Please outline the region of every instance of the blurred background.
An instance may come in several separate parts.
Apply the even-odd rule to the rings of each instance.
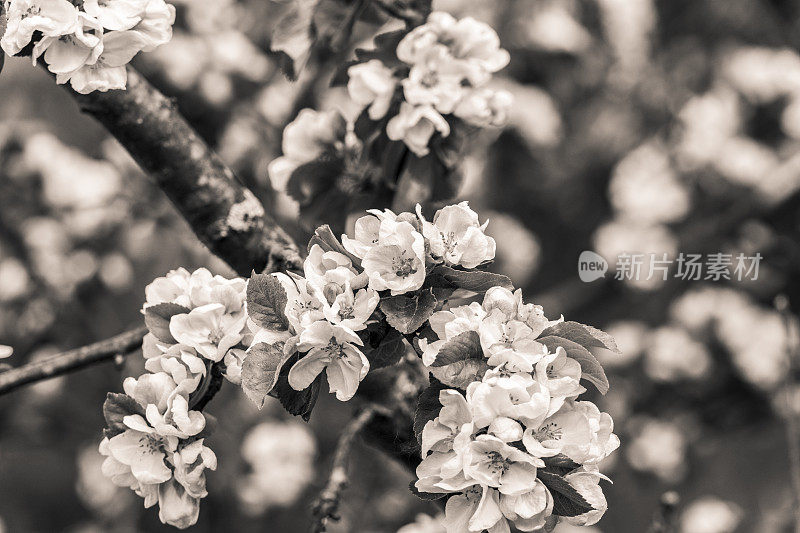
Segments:
[[[646,532],[666,490],[681,496],[674,515],[679,533],[792,532],[794,506],[785,428],[800,413],[800,392],[791,360],[797,346],[773,300],[782,293],[796,313],[800,302],[800,0],[449,0],[434,2],[434,8],[480,19],[495,27],[513,60],[495,81],[516,96],[508,127],[482,133],[463,162],[466,178],[459,195],[491,221],[487,232],[497,240],[497,270],[510,276],[552,319],[561,315],[606,329],[615,336],[625,355],[605,360],[612,392],[593,399],[614,418],[623,447],[601,466],[616,483],[605,487],[610,507],[604,519],[585,533]],[[112,336],[138,323],[145,285],[171,268],[208,266],[216,273],[232,273],[200,246],[185,222],[113,139],[81,113],[72,99],[26,59],[8,59],[0,80],[0,344],[14,346],[13,365]],[[330,71],[310,69],[292,84],[267,54],[271,3],[255,0],[173,0],[179,11],[173,42],[136,60],[136,67],[176,101],[184,114],[302,243],[308,232],[292,199],[271,189],[266,165],[280,153],[281,132],[301,107],[338,108],[353,116],[344,89],[327,89]],[[134,355],[117,365],[105,364],[0,397],[0,532],[123,532],[167,530],[131,491],[116,488],[100,474],[101,406],[107,390],[120,391],[123,377],[142,372],[142,360]],[[211,475],[196,531],[305,531],[311,503],[324,483],[337,434],[352,413],[323,394],[309,425],[287,417],[274,402],[259,413],[234,386],[226,385],[208,410],[223,417],[210,444],[220,458],[220,469]],[[411,474],[362,444],[351,460],[353,476],[335,532],[394,532],[421,513],[437,514],[437,506],[417,500],[408,490]],[[762,254],[757,280],[680,280],[613,280],[614,260],[620,252]],[[595,249],[612,264],[605,279],[583,284],[577,274],[578,255]],[[357,24],[353,40],[370,39],[376,27]],[[421,519],[402,533],[436,532]]]

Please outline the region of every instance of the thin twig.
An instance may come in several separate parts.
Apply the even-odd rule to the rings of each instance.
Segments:
[[[142,340],[147,331],[146,327],[140,327],[102,341],[29,363],[17,368],[0,373],[0,395],[7,393],[27,384],[52,378],[89,366],[96,363],[113,359],[118,355],[125,355],[135,350],[141,346]]]
[[[312,533],[325,533],[328,519],[336,521],[340,520],[339,507],[342,495],[348,484],[347,463],[355,438],[381,408],[371,406],[366,408],[355,418],[347,424],[340,435],[335,452],[330,475],[327,484],[320,494],[313,507],[314,522],[311,529]]]
[[[794,378],[798,363],[797,345],[794,327],[794,321],[791,312],[788,298],[780,293],[774,300],[774,306],[782,317],[786,334],[786,351],[788,366],[785,382],[781,392],[785,403],[783,416],[785,425],[791,477],[794,500],[794,511],[795,533],[800,533],[800,421],[794,399],[797,387]]]

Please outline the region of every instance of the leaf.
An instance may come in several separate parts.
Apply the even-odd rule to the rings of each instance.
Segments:
[[[581,465],[575,462],[564,454],[559,454],[555,456],[542,458],[545,464],[544,471],[563,476],[581,466]]]
[[[394,31],[382,33],[374,37],[373,42],[375,46],[371,49],[357,48],[355,51],[356,60],[347,62],[336,72],[331,81],[331,87],[346,85],[350,79],[347,71],[351,66],[369,61],[373,59],[378,59],[385,65],[390,68],[402,68],[407,66],[396,57],[396,48],[399,43],[408,32],[408,30],[403,29]]]
[[[168,343],[175,343],[176,341],[170,331],[169,326],[171,317],[178,314],[189,313],[190,309],[175,303],[162,303],[145,308],[145,314],[144,321],[149,331],[160,341]]]
[[[422,430],[427,422],[434,419],[438,416],[442,406],[439,400],[439,392],[447,387],[435,378],[431,376],[430,385],[418,396],[416,407],[413,427],[417,440],[421,446],[422,438]]]
[[[406,334],[412,333],[421,327],[433,313],[437,304],[437,300],[430,289],[423,289],[417,292],[382,298],[380,302],[380,308],[384,313],[389,324],[401,333]]]
[[[426,286],[449,288],[457,288],[480,293],[485,292],[489,289],[496,286],[500,286],[513,291],[513,282],[506,276],[493,273],[473,270],[467,271],[459,270],[443,265],[438,265],[430,271],[426,280]]]
[[[344,171],[342,158],[332,158],[327,155],[321,158],[298,166],[292,173],[287,183],[286,192],[302,206],[310,205],[320,194],[332,192],[336,184],[337,179]]]
[[[259,409],[263,407],[266,397],[275,386],[278,380],[282,366],[293,354],[285,355],[283,350],[284,344],[278,343],[274,345],[259,343],[250,348],[242,366],[241,382],[243,390],[249,399],[254,402]]]
[[[451,495],[448,493],[434,493],[422,492],[417,489],[415,485],[416,481],[411,481],[409,484],[409,488],[412,493],[416,496],[422,500],[427,501],[436,501]]]
[[[295,353],[286,361],[281,369],[278,380],[275,385],[270,394],[278,399],[283,407],[291,414],[297,416],[301,416],[307,423],[310,418],[314,406],[317,400],[320,388],[322,377],[321,373],[309,387],[301,391],[297,391],[291,387],[288,381],[288,375],[289,371],[296,361],[300,360],[300,353]]]
[[[329,225],[325,224],[316,229],[308,244],[308,251],[310,251],[311,247],[315,244],[319,245],[324,251],[334,251],[342,254],[348,256],[355,265],[360,265],[361,261],[360,259],[348,252],[334,234]]]
[[[467,359],[441,367],[433,368],[430,369],[431,373],[439,380],[447,386],[460,389],[466,389],[469,384],[482,379],[489,367],[485,359]]]
[[[537,472],[537,476],[548,489],[551,493],[554,501],[553,514],[559,516],[570,517],[577,516],[590,511],[594,509],[574,487],[568,483],[564,477],[539,469]]]
[[[108,393],[105,401],[103,405],[103,413],[107,426],[104,430],[104,436],[110,439],[119,434],[125,432],[128,428],[123,421],[125,416],[138,414],[144,416],[145,413],[142,407],[132,398],[126,394],[112,393]]]
[[[270,274],[257,274],[253,272],[247,286],[247,310],[249,317],[261,326],[270,330],[281,331],[288,330],[289,322],[285,314],[285,310],[287,303],[287,295],[279,280]]]
[[[380,342],[378,346],[365,354],[370,363],[370,371],[394,365],[398,363],[406,353],[408,344],[403,336],[398,331],[391,329],[385,337]]]
[[[440,367],[471,359],[476,359],[483,360],[484,356],[480,342],[480,337],[477,331],[467,331],[461,333],[449,340],[440,348],[432,367]]]
[[[550,352],[554,352],[558,347],[562,347],[566,352],[567,356],[579,362],[582,372],[582,377],[595,385],[601,394],[606,394],[610,386],[606,375],[602,366],[593,354],[585,347],[571,340],[557,336],[549,335],[535,339],[546,346]],[[547,328],[546,332],[553,328]]]
[[[608,333],[593,327],[572,321],[567,321],[553,325],[542,332],[541,336],[546,336],[551,335],[561,337],[572,341],[588,349],[595,348],[601,348],[610,350],[615,353],[619,354],[621,353],[614,340]]]

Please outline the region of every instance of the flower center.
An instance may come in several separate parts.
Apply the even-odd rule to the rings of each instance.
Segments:
[[[489,461],[488,467],[490,471],[494,474],[502,474],[506,472],[511,466],[511,461],[504,457],[497,451],[492,451],[487,454]]]
[[[344,346],[338,343],[333,336],[329,341],[328,345],[323,349],[333,358],[338,358],[340,359],[344,357]]]
[[[395,273],[398,277],[404,278],[417,272],[417,269],[413,267],[414,258],[405,258],[401,256],[393,259],[392,266]]]
[[[211,330],[208,335],[207,337],[209,342],[213,344],[218,344],[221,340],[224,335],[220,328],[215,330]]]
[[[148,434],[144,434],[139,438],[139,442],[140,446],[146,449],[151,453],[164,452],[164,444],[162,440],[153,436]]]
[[[563,437],[563,432],[561,428],[559,428],[557,424],[553,422],[550,422],[540,427],[535,434],[535,438],[540,441],[549,440],[559,440]]]

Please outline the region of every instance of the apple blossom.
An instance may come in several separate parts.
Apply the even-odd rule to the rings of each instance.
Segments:
[[[170,332],[177,341],[193,348],[202,356],[215,362],[222,360],[229,349],[233,347],[243,339],[243,331],[247,318],[244,314],[238,316],[227,313],[224,305],[219,303],[211,303],[196,308],[187,313],[178,314],[171,317],[169,326]]]
[[[73,89],[80,94],[87,94],[94,91],[104,92],[114,89],[125,89],[127,81],[127,73],[125,67],[142,48],[144,44],[143,38],[137,33],[129,31],[112,31],[103,35],[103,50],[95,62],[91,64],[86,64],[74,71],[57,74],[56,79],[57,84],[64,84],[69,81]]]
[[[145,409],[145,417],[135,414],[124,417],[123,421],[127,426],[140,432],[149,433],[156,432],[160,435],[187,438],[197,434],[205,428],[205,419],[202,413],[189,410],[188,397],[189,391],[182,390],[169,375],[164,372],[145,374],[137,378],[129,377],[122,383],[126,394],[138,402]]]
[[[326,305],[323,310],[325,318],[332,324],[336,324],[354,331],[359,331],[365,329],[367,320],[371,317],[379,302],[381,296],[374,290],[369,288],[353,291],[348,283],[342,292],[338,294],[330,305]]]
[[[564,518],[569,523],[579,526],[588,526],[596,524],[602,517],[607,508],[607,502],[603,492],[599,484],[600,479],[609,479],[598,472],[596,467],[585,466],[566,475],[565,478],[574,489],[592,506],[593,510],[587,512],[576,516]]]
[[[142,20],[142,15],[146,6],[150,0],[84,0],[82,6],[83,10],[90,16],[94,18],[104,27],[109,30],[126,30],[130,29]]]
[[[343,149],[347,127],[345,120],[338,111],[321,112],[306,108],[300,111],[296,119],[285,127],[283,134],[282,146],[283,156],[276,158],[269,164],[268,171],[273,188],[279,191],[285,190],[288,181],[295,169],[304,164],[312,161],[325,154],[337,153]]]
[[[392,140],[402,140],[413,153],[420,157],[427,155],[430,151],[428,145],[431,138],[435,132],[439,132],[443,138],[450,134],[450,126],[441,114],[430,105],[413,105],[404,101],[401,105],[399,114],[391,118],[387,124],[386,129],[387,136]]]
[[[151,332],[144,336],[142,349],[145,360],[145,369],[152,373],[164,372],[170,375],[175,383],[184,391],[190,393],[197,389],[202,379],[206,374],[206,365],[202,357],[198,355],[194,348],[183,344],[165,345],[160,343]]]
[[[325,251],[317,244],[313,244],[303,265],[305,278],[315,287],[329,304],[340,294],[352,279],[356,277],[357,273],[349,257],[336,251]]]
[[[218,303],[224,305],[226,313],[236,314],[243,311],[246,297],[246,281],[241,278],[229,279],[219,275],[213,275],[206,268],[199,268],[192,273],[188,280],[188,291],[192,303],[191,307],[197,307],[213,303]]]
[[[490,533],[508,533],[510,530],[507,522],[504,518],[499,504],[500,496],[497,490],[484,485],[474,484],[460,494],[450,497],[446,503],[444,524],[448,533],[482,532],[486,530]]]
[[[425,248],[423,236],[408,222],[395,222],[388,220],[383,220],[380,225],[378,241],[364,256],[362,262],[362,267],[369,277],[369,287],[377,291],[390,290],[392,295],[396,295],[419,289],[425,281]]]
[[[324,318],[324,306],[322,297],[319,293],[306,279],[296,275],[289,276],[282,273],[273,274],[279,281],[286,292],[287,298],[287,303],[284,311],[292,329],[295,333],[299,333],[315,322]]]
[[[53,37],[44,37],[33,47],[32,58],[34,64],[43,53],[49,71],[56,74],[72,72],[87,64],[94,64],[104,49],[103,42],[103,28],[96,20],[80,12],[75,27],[74,33]]]
[[[175,21],[176,13],[174,6],[168,4],[163,0],[149,0],[146,5],[144,12],[140,15],[142,20],[130,30],[137,33],[144,41],[143,52],[151,52],[160,46],[169,43],[172,37],[172,27]]]
[[[397,82],[391,69],[387,67],[379,60],[375,59],[351,66],[348,70],[349,81],[347,85],[348,93],[353,101],[362,106],[369,106],[368,113],[370,119],[378,120],[384,117],[389,109]]]
[[[530,490],[518,495],[501,494],[499,502],[502,513],[506,518],[514,523],[515,528],[524,531],[538,530],[544,526],[546,520],[552,513],[554,501],[550,492],[538,478]]]
[[[6,7],[6,26],[0,44],[5,52],[10,55],[16,55],[31,42],[34,32],[40,32],[45,37],[56,37],[72,34],[78,24],[78,9],[67,0],[11,0]]]
[[[537,382],[527,383],[522,379],[516,379],[513,375],[509,378],[499,379],[492,384],[488,382],[472,382],[467,389],[467,400],[473,415],[473,420],[477,427],[487,427],[498,417],[506,417],[521,421],[528,425],[535,424],[547,415],[550,403],[549,393]]]
[[[467,92],[454,108],[454,115],[473,125],[481,127],[500,127],[506,123],[513,100],[512,95],[506,91],[500,90],[496,91],[488,88],[479,88]]]
[[[445,264],[462,266],[466,268],[474,268],[486,261],[494,259],[496,247],[494,239],[485,235],[484,231],[489,221],[479,225],[478,215],[469,206],[467,200],[457,204],[444,207],[436,212],[432,223],[425,220],[421,212],[421,207],[417,204],[417,212],[422,225],[422,232],[429,244],[431,255],[436,259],[444,260]]]
[[[526,372],[531,372],[534,366],[547,352],[547,348],[536,340],[536,336],[526,324],[518,320],[507,320],[499,310],[495,309],[484,318],[480,327],[480,342],[490,366],[497,366],[504,364],[510,369]]]
[[[427,422],[422,431],[421,455],[424,459],[430,451],[446,452],[452,450],[455,437],[465,429],[471,433],[472,416],[465,398],[458,391],[451,389],[446,389],[439,392],[439,400],[443,407],[435,419]]]
[[[422,65],[416,65],[411,68],[408,78],[402,81],[403,91],[406,102],[415,105],[429,105],[434,107],[436,111],[442,114],[452,113],[463,96],[464,90],[459,76],[443,74],[432,68]]]
[[[354,395],[361,380],[363,380],[369,370],[369,362],[358,347],[364,343],[357,335],[344,327],[334,325],[322,320],[312,324],[301,333],[297,347],[298,352],[309,352],[293,365],[288,374],[289,385],[296,390],[306,389],[324,369],[326,373],[330,390],[341,401],[347,401]]]
[[[146,298],[145,307],[162,303],[175,303],[191,309],[193,306],[191,298],[189,284],[191,275],[185,268],[179,268],[168,272],[164,277],[158,277],[145,287],[145,294]]]

